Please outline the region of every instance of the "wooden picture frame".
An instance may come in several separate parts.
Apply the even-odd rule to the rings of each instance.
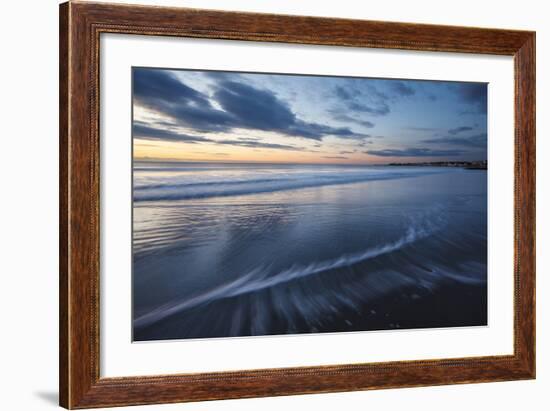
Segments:
[[[192,9],[68,2],[60,5],[60,331],[60,405],[69,409],[284,395],[528,379],[535,378],[535,32],[413,24],[198,10]],[[100,378],[99,361],[100,344],[99,333],[99,229],[99,62],[101,33],[123,33],[127,34],[277,42],[445,52],[476,53],[513,56],[515,67],[515,128],[514,351],[513,355],[452,359],[424,360],[242,371],[117,378]]]

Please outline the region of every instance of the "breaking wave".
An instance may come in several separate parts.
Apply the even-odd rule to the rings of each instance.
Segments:
[[[441,169],[437,171],[427,169],[405,170],[388,170],[382,171],[371,168],[366,168],[359,170],[340,170],[321,173],[280,173],[268,176],[254,174],[231,179],[217,179],[195,182],[182,181],[178,180],[162,184],[157,183],[139,184],[135,186],[133,197],[136,202],[145,201],[178,200],[255,194],[296,189],[384,180],[407,178],[437,173],[442,173]]]

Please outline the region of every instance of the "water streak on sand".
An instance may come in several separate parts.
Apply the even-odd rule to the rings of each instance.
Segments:
[[[219,299],[233,297],[262,290],[271,287],[305,277],[355,265],[366,260],[396,251],[407,245],[411,244],[432,234],[443,226],[445,219],[440,211],[438,214],[431,214],[429,219],[424,217],[419,221],[414,221],[407,229],[405,234],[396,241],[381,246],[368,249],[361,252],[343,255],[335,259],[311,263],[304,266],[296,264],[285,270],[275,274],[269,274],[269,270],[264,267],[258,267],[230,282],[220,285],[209,291],[182,301],[173,301],[158,308],[134,320],[134,326],[139,327],[147,326],[175,314]]]

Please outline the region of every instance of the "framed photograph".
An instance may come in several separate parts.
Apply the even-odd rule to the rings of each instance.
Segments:
[[[60,405],[70,409],[526,379],[535,378],[535,32],[211,11],[191,9],[71,2],[60,5]]]

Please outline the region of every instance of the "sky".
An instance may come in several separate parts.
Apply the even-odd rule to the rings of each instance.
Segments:
[[[487,84],[478,83],[292,75],[142,68],[133,68],[133,139],[135,159],[228,162],[253,162],[327,164],[383,164],[395,162],[457,161],[487,160]]]

